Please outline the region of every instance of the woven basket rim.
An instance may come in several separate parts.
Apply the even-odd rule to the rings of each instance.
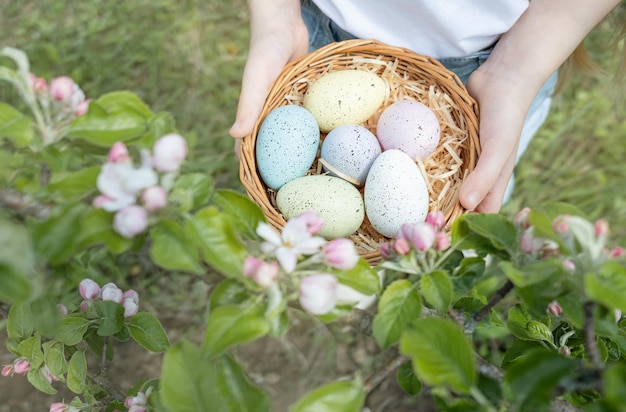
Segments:
[[[257,133],[264,119],[270,111],[279,106],[289,103],[285,96],[286,87],[293,87],[295,82],[302,81],[303,74],[312,73],[319,75],[323,69],[342,59],[365,56],[380,59],[386,62],[397,59],[401,64],[406,64],[405,70],[416,79],[418,70],[428,71],[428,78],[454,100],[461,110],[458,114],[464,121],[470,148],[467,159],[463,159],[466,172],[470,172],[475,166],[480,150],[478,135],[478,104],[469,94],[458,76],[449,70],[437,59],[419,54],[405,48],[393,46],[371,39],[354,39],[329,44],[287,64],[270,89],[260,115],[251,133],[242,139],[240,147],[240,179],[249,197],[260,206],[269,224],[280,231],[286,222],[284,218],[271,202],[267,189],[257,170],[255,150]],[[467,212],[459,203],[457,195],[446,218],[448,225],[458,216]],[[358,253],[373,266],[382,259],[378,250],[362,250]]]

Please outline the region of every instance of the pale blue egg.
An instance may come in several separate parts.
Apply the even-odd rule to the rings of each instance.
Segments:
[[[281,188],[284,184],[297,178],[305,175],[312,165],[316,157],[320,142],[320,131],[315,117],[306,109],[297,105],[285,105],[272,110],[263,121],[259,129],[256,142],[256,160],[259,173],[262,179],[268,187],[277,190]]]

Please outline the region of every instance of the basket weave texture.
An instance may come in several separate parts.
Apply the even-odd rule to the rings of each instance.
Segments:
[[[379,111],[363,124],[375,134],[377,117],[388,106],[398,100],[411,99],[420,101],[433,109],[440,121],[442,134],[438,149],[427,158],[417,162],[425,178],[429,191],[430,199],[429,210],[439,210],[443,212],[448,226],[459,216],[467,211],[459,204],[458,195],[461,182],[475,166],[480,150],[478,135],[478,107],[457,76],[435,59],[417,54],[407,49],[390,46],[374,40],[349,40],[341,42],[332,43],[293,62],[286,66],[271,88],[260,116],[251,134],[242,139],[240,161],[240,179],[250,198],[260,206],[268,222],[280,231],[287,222],[275,205],[276,192],[265,185],[257,170],[255,150],[256,138],[260,126],[269,112],[278,107],[289,104],[302,105],[303,96],[309,84],[324,74],[332,71],[349,69],[366,70],[379,74],[387,84],[388,94]],[[373,266],[381,260],[379,245],[388,239],[376,231],[366,218],[360,228],[350,237],[356,244],[359,254]],[[321,163],[316,160],[308,174],[323,174]]]

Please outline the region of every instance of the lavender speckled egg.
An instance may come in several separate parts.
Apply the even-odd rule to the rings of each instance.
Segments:
[[[314,162],[320,143],[320,132],[315,118],[309,111],[299,105],[284,105],[276,108],[269,113],[263,121],[258,131],[255,148],[257,168],[262,179],[268,187],[278,190],[286,183],[296,178],[304,176]]]
[[[305,94],[303,104],[314,116],[318,122],[320,130],[327,132],[343,124],[358,124],[364,122],[379,109],[387,93],[387,88],[384,81],[377,74],[362,70],[351,70],[347,69],[330,72],[321,76],[309,85]]]
[[[364,189],[364,201],[367,217],[374,228],[383,235],[389,238],[394,237],[403,223],[415,223],[424,221],[428,212],[429,202],[428,188],[420,170],[414,161],[405,153],[398,149],[390,149],[383,152],[374,162],[369,172]]]
[[[332,175],[336,175],[350,181],[358,186],[364,185],[369,169],[376,158],[381,152],[381,147],[375,135],[366,128],[362,126],[353,124],[339,126],[330,131],[324,139],[321,146],[321,154],[322,162],[325,171]]]
[[[286,183],[278,192],[276,198],[277,207],[287,220],[308,211],[317,212],[324,220],[324,225],[319,235],[330,239],[348,236],[356,231],[364,221],[365,211],[362,196],[357,188],[341,178],[324,175],[307,175]]]
[[[381,113],[377,125],[376,134],[384,150],[393,149],[400,149],[406,153],[415,160],[425,158],[435,151],[440,140],[441,128],[437,117],[429,107],[420,102],[412,100],[401,100],[390,105]]]

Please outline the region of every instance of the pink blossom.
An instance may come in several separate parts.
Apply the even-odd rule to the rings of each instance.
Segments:
[[[613,247],[609,252],[609,257],[614,259],[626,256],[626,249],[625,249],[622,247]]]
[[[339,238],[331,240],[327,243],[324,249],[324,253],[326,262],[336,269],[347,270],[352,269],[357,263],[359,259],[358,253],[354,244],[351,240],[344,238]]]
[[[432,211],[427,214],[425,221],[429,224],[437,231],[439,231],[443,229],[445,225],[446,221],[444,214],[440,211]]]
[[[520,239],[520,247],[522,252],[530,254],[535,254],[539,252],[542,248],[544,244],[544,239],[535,237],[533,227],[529,227],[522,235]]]
[[[564,259],[562,263],[564,268],[569,272],[572,273],[574,273],[576,269],[575,263],[570,259]]]
[[[5,365],[0,373],[1,375],[5,377],[9,377],[13,376],[14,372],[13,367],[12,365]]]
[[[84,278],[79,285],[79,292],[80,296],[84,299],[93,299],[99,296],[101,290],[98,284],[94,281],[88,278]]]
[[[153,155],[152,159],[154,167],[159,171],[170,172],[178,170],[187,155],[187,141],[181,136],[173,132],[162,137],[155,142],[153,149]]]
[[[380,246],[380,253],[383,258],[388,259],[392,257],[392,250],[391,243],[387,241],[388,242],[383,242]]]
[[[569,357],[571,353],[571,351],[569,347],[565,346],[561,346],[559,349],[559,353],[564,356],[567,357]]]
[[[603,219],[599,219],[595,221],[594,226],[595,236],[598,238],[603,237],[607,237],[609,234],[609,225],[607,220]]]
[[[139,308],[138,301],[132,298],[124,298],[122,302],[122,306],[124,307],[124,316],[125,318],[129,318],[137,314]]]
[[[53,99],[60,101],[68,101],[72,96],[74,92],[74,81],[70,78],[66,76],[55,77],[51,82],[50,87],[50,93]]]
[[[125,207],[117,212],[114,217],[113,227],[116,232],[122,236],[129,239],[145,231],[148,226],[148,213],[143,207],[135,205],[131,205]]]
[[[121,289],[116,285],[112,282],[109,282],[102,287],[101,294],[102,299],[106,301],[112,301],[117,303],[122,304],[123,300],[123,293]]]
[[[138,405],[134,405],[130,407],[128,412],[147,412],[147,409],[143,406]]]
[[[301,219],[305,221],[308,232],[312,235],[316,234],[322,229],[324,224],[324,220],[321,216],[314,212],[305,212],[301,214],[295,219]]]
[[[130,158],[128,150],[126,145],[122,142],[118,141],[112,145],[108,153],[107,158],[107,163],[125,163],[129,162]]]
[[[147,395],[143,392],[139,391],[136,396],[129,396],[125,398],[124,402],[124,406],[128,407],[126,408],[131,408],[135,406],[142,407],[146,405],[147,403]]]
[[[123,296],[124,299],[132,299],[136,301],[137,302],[139,302],[139,294],[134,290],[131,289],[124,291]]]
[[[529,228],[530,224],[528,218],[531,211],[530,207],[525,207],[519,211],[513,218],[513,222],[518,229],[525,230]]]
[[[56,403],[52,403],[50,406],[49,412],[65,412],[68,410],[66,405],[63,403],[55,402]]]
[[[337,300],[337,280],[334,275],[322,273],[305,277],[301,279],[299,291],[299,300],[302,307],[305,311],[314,315],[323,315],[329,312],[335,307]]]
[[[30,369],[30,362],[25,358],[17,358],[13,365],[13,369],[15,373],[22,375],[26,374]]]
[[[555,218],[552,223],[552,227],[555,233],[563,235],[568,233],[569,231],[569,223],[568,221],[569,215],[560,215]]]
[[[152,186],[145,189],[142,194],[141,198],[144,206],[147,210],[152,211],[160,209],[166,206],[167,202],[167,193],[162,187],[158,186]]]
[[[299,257],[303,255],[312,255],[318,252],[326,242],[324,238],[310,235],[308,228],[306,219],[301,219],[293,218],[288,221],[283,228],[281,235],[266,223],[259,223],[257,230],[257,234],[265,240],[261,245],[262,251],[271,256],[275,256],[281,266],[286,273],[290,273],[294,271]]]
[[[87,113],[88,111],[91,100],[87,99],[80,102],[75,106],[74,110],[74,114],[77,116],[81,116]]]
[[[125,183],[127,178],[134,170],[130,163],[126,162],[122,163],[105,163],[102,168],[96,182],[98,188],[102,195],[94,200],[94,207],[101,207],[107,211],[116,211],[135,203],[136,197],[135,193],[127,189]]]
[[[43,365],[45,366],[40,370],[42,375],[50,384],[54,382],[58,382],[59,378],[54,375],[50,370],[47,365]]]
[[[91,302],[87,300],[83,300],[80,305],[79,308],[79,310],[83,312],[85,311],[89,308],[89,304]]]
[[[255,257],[250,256],[245,259],[244,263],[243,272],[244,276],[249,277],[255,281],[259,285],[264,288],[266,288],[273,284],[277,280],[279,273],[279,268],[277,262],[271,262],[269,263]]]
[[[434,228],[431,224],[424,222],[420,222],[411,224],[407,223],[403,224],[397,234],[397,239],[407,239],[415,249],[419,251],[425,251],[432,247],[435,240],[436,232]]]
[[[62,315],[60,316],[67,316],[68,312],[68,311],[67,307],[63,304],[58,304],[57,306],[60,314]]]
[[[402,238],[400,239],[396,239],[393,243],[393,249],[397,254],[402,256],[406,255],[410,252],[411,248],[409,241],[406,239]]]
[[[562,308],[557,301],[554,300],[548,304],[547,308],[549,312],[556,316],[561,316],[563,312]]]
[[[435,236],[435,248],[439,251],[443,251],[448,249],[451,245],[450,235],[448,233],[444,232],[437,232]]]
[[[37,94],[38,94],[42,95],[48,91],[48,85],[45,79],[43,78],[38,77],[32,73],[30,73],[30,78],[32,90]]]

